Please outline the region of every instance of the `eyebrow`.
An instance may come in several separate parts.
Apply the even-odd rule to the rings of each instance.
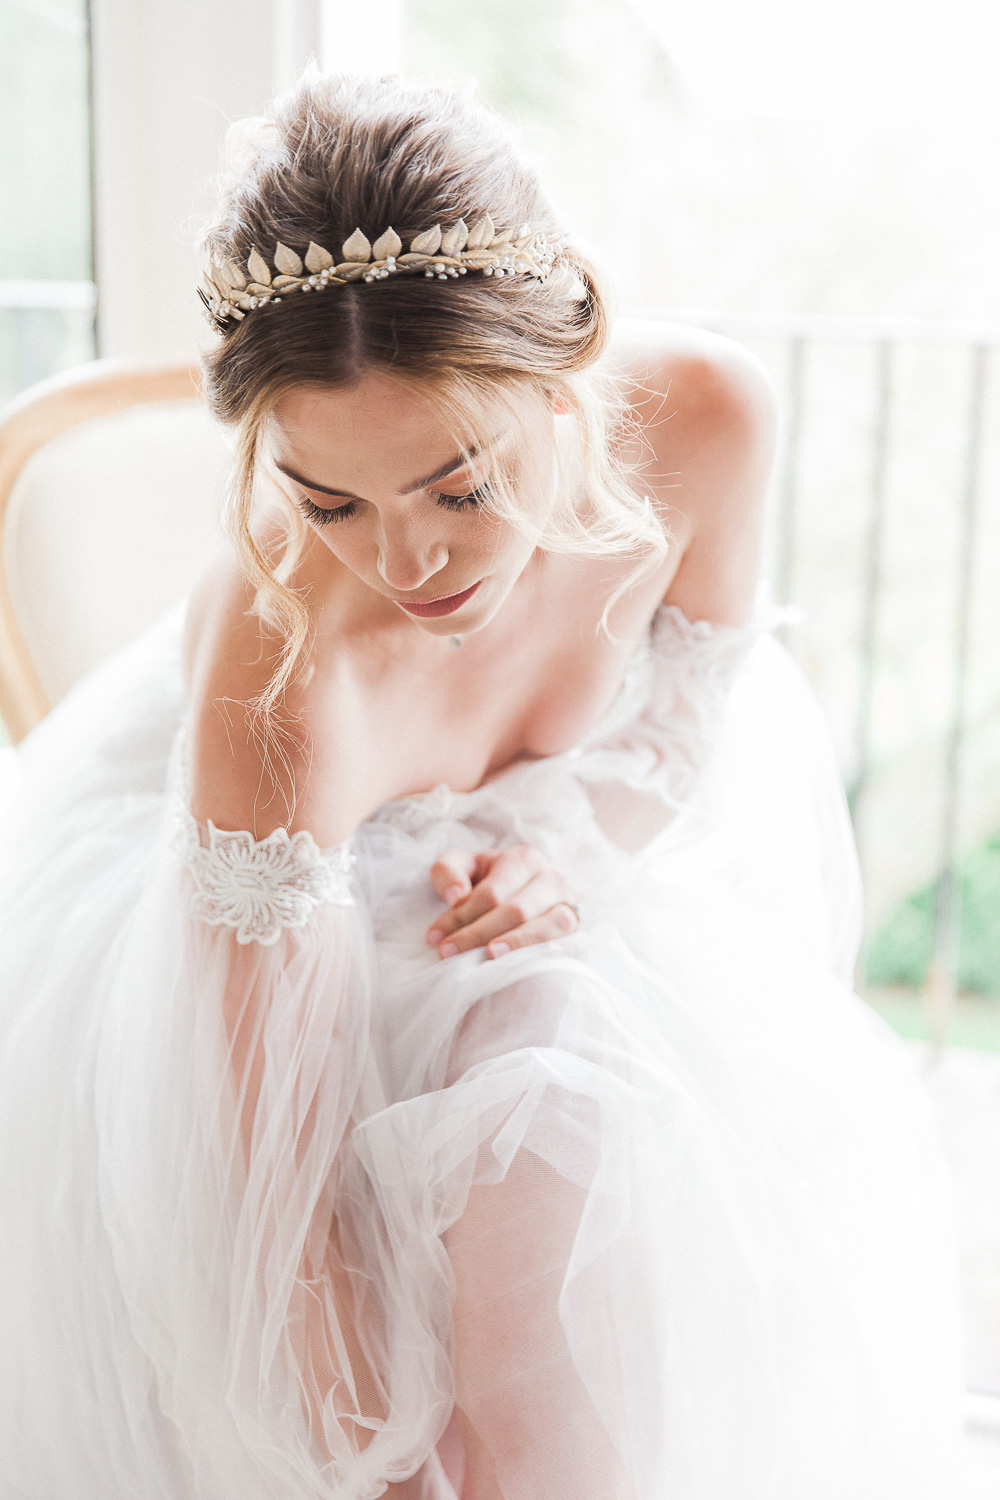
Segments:
[[[403,487],[397,493],[402,496],[426,487],[445,478],[467,466],[479,454],[480,449],[474,446],[465,454],[460,454],[433,472]],[[364,498],[352,493],[313,482],[285,465],[275,461],[275,467],[287,477],[309,489],[338,498],[360,501]]]

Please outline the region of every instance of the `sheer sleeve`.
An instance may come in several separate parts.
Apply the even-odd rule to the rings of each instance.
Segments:
[[[97,1093],[106,1217],[113,1230],[117,1272],[134,1334],[148,1359],[163,1411],[182,1434],[199,1493],[285,1497],[339,1493],[361,1498],[381,1493],[386,1478],[409,1474],[435,1436],[446,1408],[447,1372],[435,1340],[408,1332],[410,1358],[387,1357],[398,1332],[391,1325],[393,1257],[350,1141],[355,1123],[384,1106],[369,1044],[373,954],[368,919],[353,878],[351,844],[321,850],[308,832],[277,830],[264,839],[195,823],[178,783],[172,799],[172,823],[116,969]]]
[[[582,850],[576,867],[604,876],[591,882],[599,910],[639,904],[649,895],[650,882],[663,883],[663,901],[682,906],[688,890],[707,891],[712,882],[717,906],[729,890],[766,926],[781,912],[786,942],[791,932],[825,966],[844,979],[851,979],[862,926],[862,892],[854,838],[829,729],[801,670],[771,632],[788,614],[762,600],[751,622],[739,627],[689,621],[678,608],[662,607],[654,620],[648,655],[636,665],[644,675],[641,708],[624,725],[583,748],[576,771],[605,842],[604,854]],[[672,885],[672,871],[684,868],[684,882]]]
[[[585,789],[595,820],[610,845],[629,856],[659,855],[665,838],[673,845],[704,834],[717,810],[709,776],[722,739],[732,690],[768,625],[763,614],[741,628],[689,621],[678,608],[664,606],[655,615],[648,645],[637,654],[623,688],[622,701],[596,728],[576,753],[576,779]],[[625,874],[635,874],[635,860],[631,858]]]

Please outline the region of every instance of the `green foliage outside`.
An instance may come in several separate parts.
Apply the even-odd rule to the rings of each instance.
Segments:
[[[1000,832],[966,856],[959,870],[960,916],[960,937],[958,967],[958,989],[965,993],[1000,997]],[[932,952],[938,886],[936,881],[904,900],[876,935],[868,954],[866,976],[869,984],[919,989],[924,984]]]

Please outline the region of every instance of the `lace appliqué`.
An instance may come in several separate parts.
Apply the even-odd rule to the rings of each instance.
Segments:
[[[324,903],[343,906],[354,904],[349,881],[354,858],[348,843],[322,852],[307,831],[291,835],[281,827],[260,841],[247,831],[232,832],[218,829],[210,820],[207,824],[208,846],[201,845],[197,823],[188,813],[182,820],[181,837],[185,862],[195,883],[191,914],[210,925],[233,927],[238,943],[275,944],[284,929],[303,926],[317,906]]]
[[[446,820],[461,821],[463,805],[475,794],[455,792],[444,783],[439,783],[426,793],[409,795],[390,800],[377,809],[367,820],[371,823],[390,824],[408,833],[419,834],[430,824]]]

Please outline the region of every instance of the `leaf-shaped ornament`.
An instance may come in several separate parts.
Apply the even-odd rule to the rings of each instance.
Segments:
[[[398,257],[402,251],[402,241],[390,226],[372,245],[372,255],[375,260],[384,260],[390,257]]]
[[[285,276],[297,277],[302,275],[304,269],[302,260],[299,255],[278,241],[275,249],[274,262],[276,269]]]
[[[231,260],[227,259],[222,262],[221,268],[229,284],[233,287],[240,289],[246,288],[246,278],[238,267]]]
[[[212,262],[209,271],[205,273],[205,280],[222,299],[226,300],[233,288],[233,284],[222,267]]]
[[[332,268],[334,264],[333,256],[325,249],[310,240],[304,259],[306,269],[314,275],[325,269]]]
[[[468,233],[466,248],[470,250],[483,249],[489,246],[493,239],[495,232],[495,228],[492,220],[488,214],[481,217],[471,228]]]
[[[360,229],[356,229],[343,244],[342,249],[343,257],[346,262],[359,263],[366,263],[370,261],[372,248],[370,242]]]
[[[419,234],[411,240],[410,249],[412,253],[433,255],[440,249],[442,237],[440,226],[436,224],[433,228]]]
[[[253,282],[269,286],[271,281],[271,271],[266,262],[254,246],[250,252],[247,262],[247,269]]]
[[[448,257],[458,257],[465,247],[469,236],[469,232],[464,220],[460,219],[456,224],[442,235],[440,248],[443,254]]]

